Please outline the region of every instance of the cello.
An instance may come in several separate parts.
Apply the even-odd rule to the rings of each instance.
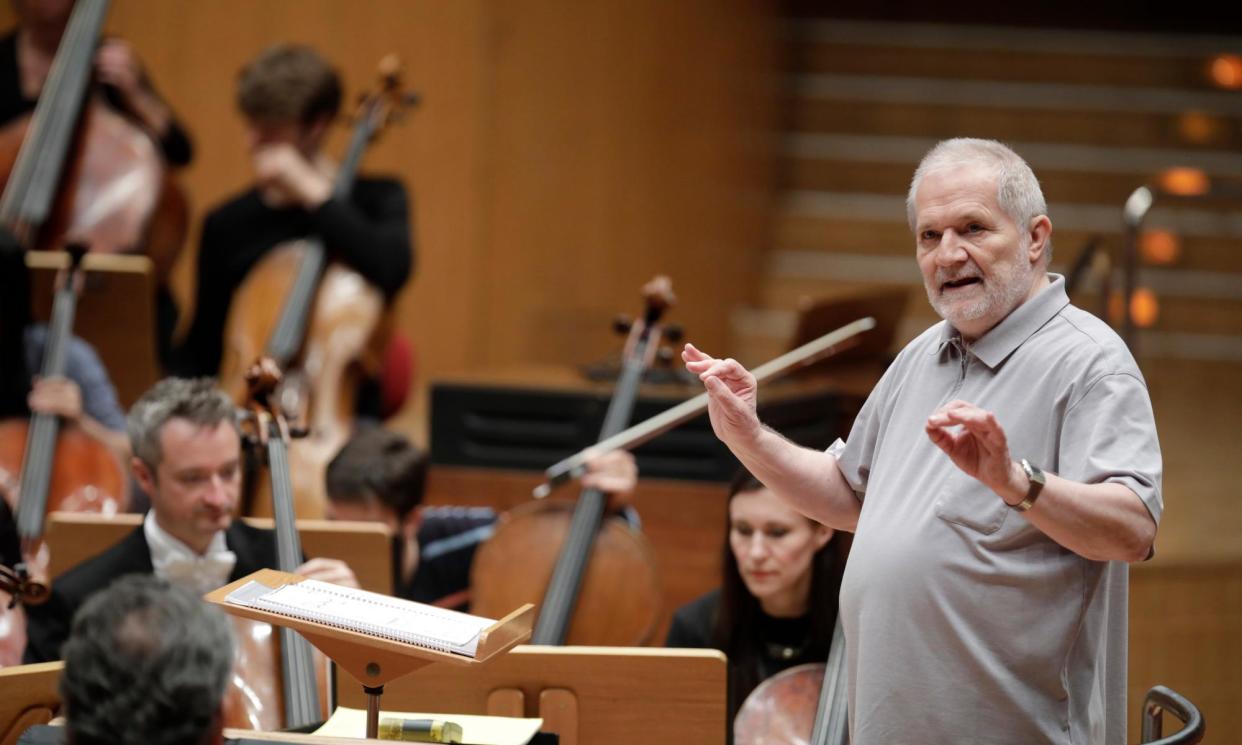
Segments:
[[[766,680],[753,690],[739,709],[733,723],[734,745],[848,745],[849,739],[845,671],[845,642],[839,617],[835,625],[827,664],[814,663],[790,668]]]
[[[644,537],[616,517],[605,519],[607,496],[597,489],[584,489],[575,505],[539,502],[516,507],[477,553],[471,573],[472,611],[484,615],[503,613],[504,608],[542,598],[531,643],[547,645],[577,644],[640,645],[650,641],[660,617],[660,584],[651,547]],[[646,308],[643,317],[632,324],[623,357],[622,369],[600,433],[601,441],[624,429],[630,418],[644,372],[655,357],[663,331],[659,320],[674,301],[669,278],[660,276],[643,287]],[[627,589],[623,600],[615,591],[623,584]]]
[[[327,718],[326,680],[326,658],[315,652],[307,640],[294,631],[283,627],[277,631],[278,654],[272,646],[272,628],[269,624],[233,617],[238,644],[238,659],[225,696],[224,717],[226,726],[260,730],[303,730]],[[282,378],[279,369],[271,359],[261,359],[248,370],[246,378],[251,390],[245,417],[247,444],[265,456],[270,474],[279,571],[294,572],[302,563],[302,550],[295,520],[287,445],[293,437],[303,436],[306,432],[291,427],[273,400]],[[279,709],[273,709],[267,703],[279,700]]]
[[[92,251],[117,252],[141,251],[152,259],[161,284],[167,277],[183,242],[188,219],[187,203],[172,179],[150,134],[103,104],[91,90],[93,59],[108,6],[107,0],[79,0],[75,4],[33,114],[13,121],[0,134],[0,172],[8,174],[0,204],[0,220],[25,248],[47,250],[57,247],[67,238],[88,244]]]
[[[325,244],[317,236],[275,246],[249,273],[235,294],[226,320],[220,374],[221,387],[239,402],[244,399],[246,364],[260,356],[272,359],[285,374],[275,394],[285,411],[294,412],[309,428],[309,437],[292,443],[289,452],[296,515],[322,519],[326,500],[324,478],[327,462],[341,449],[351,432],[359,368],[368,357],[378,359],[379,345],[388,338],[391,323],[381,292],[355,272],[338,263],[329,263]],[[350,143],[333,185],[333,199],[349,198],[363,153],[385,127],[418,99],[414,94],[401,93],[397,58],[390,56],[380,62],[381,89],[362,101]],[[250,503],[250,515],[271,516],[262,483]]]
[[[0,422],[0,489],[14,508],[16,528],[24,565],[35,580],[45,580],[50,556],[42,540],[46,516],[50,509],[111,514],[124,510],[128,502],[125,471],[109,448],[77,427],[63,427],[57,415],[35,412],[28,421],[11,419]],[[72,330],[83,248],[77,247],[70,252],[71,263],[62,286],[57,290],[41,374],[45,379],[64,375],[67,349]],[[0,606],[0,665],[19,664],[25,645],[24,616],[13,605],[19,595],[13,594],[7,608]],[[6,593],[0,591],[0,603]]]

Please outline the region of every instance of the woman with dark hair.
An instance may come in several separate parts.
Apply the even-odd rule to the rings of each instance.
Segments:
[[[748,694],[762,681],[794,665],[826,661],[837,613],[840,580],[844,564],[845,541],[834,537],[834,531],[796,512],[744,469],[736,476],[730,488],[727,539],[724,546],[722,586],[676,610],[666,642],[667,647],[713,648],[724,651],[729,660],[728,716],[730,723]]]

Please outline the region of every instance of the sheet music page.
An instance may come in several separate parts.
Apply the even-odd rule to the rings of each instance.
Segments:
[[[436,713],[397,712],[382,710],[379,715],[381,719],[388,717],[407,719],[436,719],[454,722],[462,726],[462,741],[476,745],[526,745],[540,729],[543,720],[538,718],[518,718]],[[327,721],[313,734],[321,736],[365,738],[366,711],[344,707],[338,707]]]
[[[256,582],[250,582],[229,595],[226,601],[295,617],[474,657],[479,633],[493,624],[494,620],[352,588],[311,580],[306,580],[272,589]]]

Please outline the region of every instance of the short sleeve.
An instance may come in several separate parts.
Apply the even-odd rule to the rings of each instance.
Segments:
[[[1060,476],[1084,483],[1114,482],[1125,485],[1138,495],[1156,522],[1160,522],[1163,506],[1161,490],[1162,462],[1152,407],[1146,386],[1139,376],[1125,372],[1105,374],[1090,384],[1081,398],[1070,405],[1063,422],[1058,456]]]

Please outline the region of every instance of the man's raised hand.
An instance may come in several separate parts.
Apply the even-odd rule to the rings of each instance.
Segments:
[[[753,375],[734,359],[716,359],[702,352],[691,344],[686,344],[682,354],[687,370],[698,375],[705,387],[709,397],[709,414],[713,429],[718,438],[730,446],[741,445],[751,442],[758,437],[761,427],[756,410],[757,383]]]

